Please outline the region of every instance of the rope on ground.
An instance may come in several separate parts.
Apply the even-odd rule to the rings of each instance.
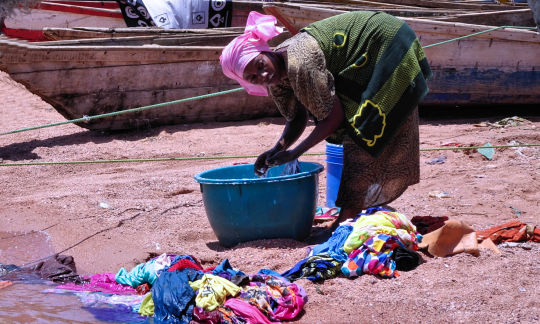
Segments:
[[[144,162],[157,162],[180,161],[203,160],[235,159],[252,158],[258,157],[258,155],[238,155],[236,156],[206,156],[202,157],[154,158],[130,159],[102,160],[91,160],[69,161],[32,162],[10,163],[0,163],[0,167],[13,166],[35,166],[58,165],[89,164],[123,163]],[[455,146],[431,148],[420,148],[420,151],[430,151],[453,150],[466,150],[484,148],[504,148],[527,147],[540,147],[540,144],[517,144],[515,145],[501,145],[479,146]],[[325,155],[325,153],[306,153],[302,156],[316,156]]]
[[[0,133],[0,136],[22,132],[39,129],[72,123],[87,122],[91,120],[113,116],[155,108],[173,104],[202,99],[231,93],[243,90],[243,88],[237,88],[214,93],[187,98],[156,104],[113,112],[91,116],[84,116],[80,118],[65,121],[18,129]],[[491,32],[500,29],[510,28],[519,29],[536,29],[536,27],[510,26],[499,26],[483,31],[474,33],[440,42],[424,46],[422,48],[427,48],[444,44],[475,36],[478,35]]]

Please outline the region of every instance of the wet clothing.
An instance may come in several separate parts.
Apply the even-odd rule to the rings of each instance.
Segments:
[[[162,272],[152,287],[151,292],[154,305],[154,320],[160,323],[189,323],[192,318],[196,294],[194,290],[190,287],[189,282],[199,280],[202,276],[202,272],[192,269],[185,269],[181,271],[166,271]]]
[[[223,304],[228,296],[236,296],[242,289],[225,278],[210,274],[204,274],[200,280],[190,282],[190,286],[194,290],[198,291],[196,298],[195,297],[196,306],[202,308],[206,311],[212,311]]]
[[[407,187],[419,181],[419,161],[417,105],[427,93],[426,79],[432,74],[427,60],[414,33],[403,21],[384,13],[358,11],[336,16],[311,24],[296,35],[279,45],[275,51],[287,51],[287,63],[288,77],[279,84],[269,87],[270,93],[282,115],[291,122],[299,108],[305,107],[317,122],[328,117],[336,95],[344,108],[345,121],[326,141],[344,145],[344,158],[342,178],[336,206],[360,209],[389,203],[401,195]]]
[[[80,284],[86,281],[78,275],[73,257],[66,255],[60,255],[56,254],[31,265],[23,266],[13,269],[13,265],[9,265],[11,270],[4,275],[0,275],[3,280],[19,281],[32,280],[47,280],[60,283],[65,283],[70,282]],[[3,273],[3,267],[0,263],[0,273]]]

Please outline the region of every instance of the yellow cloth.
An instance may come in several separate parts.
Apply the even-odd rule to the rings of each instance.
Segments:
[[[377,211],[376,213],[369,215],[365,215],[359,218],[353,225],[353,230],[347,239],[344,245],[344,251],[348,254],[362,245],[366,240],[375,235],[380,234],[386,234],[396,236],[405,244],[408,246],[416,242],[416,228],[404,215],[397,212],[383,211]]]
[[[139,309],[139,313],[143,316],[153,316],[154,314],[154,303],[152,297],[152,293],[148,293],[144,299],[143,300]]]
[[[201,279],[190,283],[190,286],[195,290],[199,290],[195,300],[197,307],[200,307],[207,311],[212,311],[223,304],[229,295],[236,296],[242,289],[228,280],[221,277],[209,274],[205,274]]]

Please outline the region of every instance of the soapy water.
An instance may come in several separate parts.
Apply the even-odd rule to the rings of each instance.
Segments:
[[[58,284],[49,281],[37,280],[31,276],[19,278],[11,284],[6,286],[0,285],[0,308],[0,323],[7,323],[131,323],[151,323],[126,309],[121,309],[123,305],[110,306],[85,303],[81,302],[81,296],[75,292],[51,293]],[[31,265],[33,261],[48,257],[54,253],[50,241],[50,237],[44,232],[15,233],[9,232],[0,232],[0,268],[9,269],[8,264],[13,264],[19,266],[27,264]],[[4,280],[0,276],[0,283]]]

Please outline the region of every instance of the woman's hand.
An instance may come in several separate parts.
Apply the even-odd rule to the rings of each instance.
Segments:
[[[267,151],[263,153],[257,158],[255,163],[254,166],[254,171],[257,176],[261,176],[264,175],[269,167],[268,158],[274,155],[278,152],[280,151],[275,148],[272,149]]]
[[[277,152],[268,158],[267,159],[268,165],[271,166],[281,165],[294,160],[298,158],[298,156],[294,150],[289,150],[285,151],[281,151]]]

